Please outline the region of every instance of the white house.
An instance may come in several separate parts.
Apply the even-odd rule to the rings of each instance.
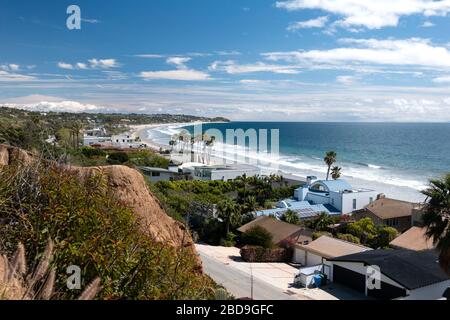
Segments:
[[[135,149],[140,148],[145,148],[147,145],[141,142],[133,136],[127,133],[126,133],[118,135],[114,135],[111,137],[112,145],[116,147],[125,148]]]
[[[298,201],[307,201],[312,204],[318,204],[329,205],[335,208],[343,214],[348,214],[355,210],[358,210],[363,208],[370,203],[377,199],[378,194],[376,191],[367,189],[355,189],[346,181],[341,179],[335,180],[314,180],[313,177],[308,177],[308,184],[296,190],[294,196]]]
[[[193,178],[197,180],[211,180],[209,181],[218,180],[227,181],[236,179],[237,178],[246,175],[247,177],[259,175],[260,173],[260,169],[256,167],[250,165],[240,164],[236,164],[232,165],[224,165],[196,166],[194,169]]]
[[[372,250],[335,258],[329,260],[331,267],[330,280],[353,289],[370,297],[378,299],[423,300],[431,300],[442,299],[444,293],[450,285],[450,279],[440,267],[437,254],[434,250],[416,251],[402,250]]]
[[[111,142],[111,137],[107,137],[93,136],[84,135],[83,138],[83,146],[89,146],[101,144],[102,145],[111,145],[112,141]]]
[[[170,181],[181,180],[186,178],[186,176],[181,173],[173,171],[168,169],[153,167],[141,167],[139,168],[142,172],[150,181],[155,183],[159,181]]]

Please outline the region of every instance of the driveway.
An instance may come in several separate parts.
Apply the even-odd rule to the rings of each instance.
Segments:
[[[196,248],[203,262],[205,272],[217,282],[221,284],[236,297],[249,297],[251,293],[251,276],[253,273],[254,293],[254,298],[257,300],[263,299],[282,300],[288,299],[309,300],[337,300],[338,298],[326,291],[319,289],[293,288],[293,282],[294,276],[298,269],[285,263],[247,263],[241,259],[238,248],[232,247],[208,246],[210,245],[197,244]]]
[[[332,283],[322,289],[316,288],[297,288],[293,287],[294,276],[298,269],[286,263],[250,263],[243,261],[240,256],[239,249],[235,247],[228,247],[212,246],[201,244],[196,244],[196,249],[202,260],[205,272],[218,283],[222,285],[237,298],[251,296],[251,279],[253,274],[253,291],[255,300],[355,300],[368,299],[359,293],[348,288]]]

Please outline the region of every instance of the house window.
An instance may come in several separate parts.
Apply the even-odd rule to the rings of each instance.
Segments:
[[[152,172],[152,177],[159,177],[160,176],[160,172]]]
[[[386,224],[388,224],[386,225],[390,227],[394,227],[398,226],[399,222],[399,219],[395,218],[391,218],[393,219],[388,219]]]
[[[357,206],[357,200],[355,199],[353,199],[353,210],[356,210]]]

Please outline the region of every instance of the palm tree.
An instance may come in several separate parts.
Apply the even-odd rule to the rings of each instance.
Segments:
[[[336,166],[331,169],[331,175],[334,180],[336,180],[340,178],[341,176],[341,168],[337,166]]]
[[[290,224],[294,224],[297,225],[300,223],[300,219],[299,215],[295,212],[291,210],[287,210],[281,217],[280,219]]]
[[[427,229],[427,236],[433,239],[437,249],[440,251],[439,258],[441,266],[446,273],[450,275],[450,172],[442,180],[436,179],[430,181],[430,186],[425,190],[421,192],[427,196],[427,201],[422,218],[424,224]]]
[[[336,162],[336,158],[337,156],[336,152],[332,151],[328,151],[325,156],[324,161],[327,165],[328,167],[326,180],[330,179],[329,178],[330,170],[331,170],[331,166]]]
[[[330,216],[327,212],[322,212],[315,218],[314,225],[314,229],[317,231],[325,231],[332,222],[332,220]]]
[[[254,196],[250,196],[246,198],[245,202],[245,206],[248,211],[248,212],[252,212],[256,211],[258,204],[256,198]]]
[[[236,202],[232,200],[227,199],[222,201],[218,204],[219,217],[224,221],[225,221],[225,227],[227,235],[230,231],[230,226],[234,226],[236,225],[241,221],[242,217],[240,210],[240,209],[236,203]]]

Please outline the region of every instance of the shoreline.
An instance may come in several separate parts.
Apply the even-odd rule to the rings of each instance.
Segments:
[[[355,189],[362,188],[367,188],[375,190],[380,193],[384,193],[387,197],[407,201],[419,203],[425,201],[425,196],[421,194],[419,190],[410,187],[402,186],[371,180],[367,180],[343,174],[342,178],[348,181]],[[170,150],[170,146],[168,144],[158,143],[154,141],[149,137],[148,130],[157,128],[174,127],[183,127],[201,123],[162,123],[164,124],[139,125],[131,126],[131,134],[140,137],[143,142],[156,151],[159,151],[161,148]],[[306,176],[312,175],[316,176],[320,179],[324,178],[324,172],[322,172],[311,170],[303,170],[292,168],[292,170],[286,170],[278,168],[274,169],[266,166],[264,167],[259,164],[249,163],[249,164],[257,166],[261,169],[261,174],[276,174],[285,176],[287,178],[293,179],[302,182],[306,181]],[[222,165],[226,163],[232,163],[226,159],[215,155],[211,155],[209,165]],[[248,161],[235,161],[238,163],[248,163]],[[176,155],[171,155],[172,159],[177,160]],[[242,158],[238,155],[237,159]]]

